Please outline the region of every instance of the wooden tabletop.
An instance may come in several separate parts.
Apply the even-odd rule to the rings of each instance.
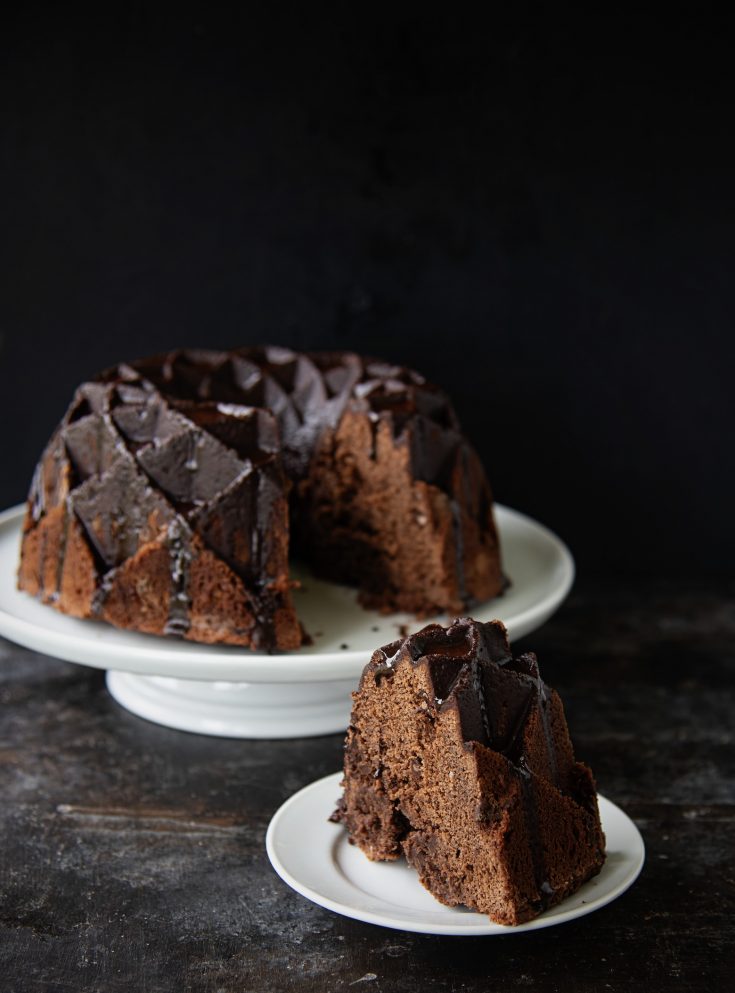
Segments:
[[[545,679],[561,692],[578,756],[593,766],[600,790],[636,820],[646,842],[647,862],[635,886],[611,905],[566,925],[496,938],[443,938],[394,931],[353,921],[317,907],[290,890],[273,872],[265,855],[264,832],[273,813],[296,789],[340,768],[342,736],[288,741],[236,741],[170,731],[138,719],[112,702],[99,671],[49,659],[0,640],[0,939],[1,989],[9,991],[315,991],[478,991],[524,989],[572,991],[721,991],[733,981],[735,916],[735,758],[735,588],[645,583],[593,586],[575,594],[554,620],[515,647],[537,650]]]

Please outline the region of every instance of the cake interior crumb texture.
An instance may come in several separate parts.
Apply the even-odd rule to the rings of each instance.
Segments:
[[[469,907],[504,925],[515,925],[530,920],[568,896],[601,870],[606,853],[591,770],[575,759],[561,700],[541,679],[536,658],[531,652],[513,658],[504,626],[498,621],[484,624],[463,617],[446,628],[431,624],[412,636],[375,651],[356,690],[345,746],[343,793],[332,819],[345,824],[351,840],[372,860],[395,860],[404,855],[427,889],[444,905]]]
[[[272,346],[223,352],[182,350],[118,366],[81,385],[39,460],[29,495],[18,580],[19,587],[62,612],[144,632],[279,651],[297,648],[307,639],[294,609],[288,557],[299,556],[322,578],[357,586],[362,603],[385,612],[404,610],[424,617],[444,611],[455,614],[501,593],[503,579],[489,483],[446,395],[414,371],[344,352],[301,354]]]

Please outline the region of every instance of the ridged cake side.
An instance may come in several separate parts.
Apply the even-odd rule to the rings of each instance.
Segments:
[[[432,624],[403,642],[396,642],[377,651],[365,669],[356,694],[345,749],[344,795],[334,816],[345,823],[352,839],[372,860],[396,859],[403,854],[432,894],[444,904],[468,906],[503,924],[519,924],[561,901],[602,868],[604,845],[592,775],[587,767],[575,761],[561,700],[541,679],[535,657],[529,653],[513,659],[502,624],[459,619],[446,629]]]
[[[284,649],[299,647],[303,636],[291,602],[288,574],[287,489],[278,454],[276,425],[269,413],[242,406],[207,404],[179,411],[132,369],[123,369],[115,381],[82,385],[39,462],[32,485],[24,528],[18,586],[65,613],[154,634],[172,634],[198,641]],[[218,434],[228,436],[228,445],[219,440]]]

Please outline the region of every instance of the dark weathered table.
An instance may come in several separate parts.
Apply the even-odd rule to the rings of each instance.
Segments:
[[[222,740],[169,731],[135,718],[110,700],[100,672],[51,660],[0,641],[0,753],[2,844],[0,848],[0,990],[18,991],[329,990],[581,990],[716,991],[729,988],[733,977],[735,766],[733,751],[735,648],[735,589],[648,584],[593,588],[575,595],[557,617],[523,644],[538,650],[546,679],[561,691],[578,752],[595,770],[600,790],[635,818],[647,844],[647,863],[636,885],[618,901],[585,918],[551,929],[498,938],[442,938],[391,931],[346,919],[314,906],[288,889],[272,872],[264,851],[264,834],[271,815],[291,792],[340,767],[341,737],[269,742]]]

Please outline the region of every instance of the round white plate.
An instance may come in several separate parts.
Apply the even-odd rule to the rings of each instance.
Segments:
[[[625,813],[605,798],[598,797],[601,820],[607,843],[607,859],[599,875],[585,884],[573,895],[532,921],[513,927],[492,923],[486,916],[461,908],[449,908],[436,901],[420,883],[417,874],[402,860],[395,862],[372,862],[355,846],[350,845],[344,827],[327,821],[340,794],[341,773],[334,773],[307,786],[284,803],[271,820],[266,837],[267,852],[274,869],[287,884],[304,897],[325,908],[358,920],[400,930],[447,935],[506,935],[560,924],[590,913],[608,904],[630,887],[640,873],[645,857],[644,844],[638,829]]]
[[[226,646],[212,646],[118,630],[101,622],[74,619],[58,612],[15,589],[23,508],[16,507],[0,514],[0,634],[26,647],[69,661],[110,670],[107,684],[117,700],[140,716],[183,730],[237,737],[289,737],[328,733],[346,728],[349,716],[350,692],[374,649],[426,624],[407,614],[384,615],[361,608],[352,589],[296,572],[303,586],[294,593],[296,609],[314,643],[293,652],[272,655]],[[521,513],[496,505],[504,568],[513,585],[500,597],[472,610],[477,620],[501,619],[513,640],[535,630],[556,610],[569,591],[574,577],[574,564],[568,549],[551,531]]]

